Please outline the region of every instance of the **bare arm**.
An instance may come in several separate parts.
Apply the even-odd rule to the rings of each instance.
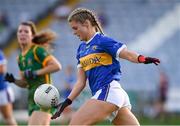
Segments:
[[[67,106],[71,105],[73,100],[77,97],[84,88],[86,84],[86,78],[87,80],[84,70],[81,68],[78,69],[77,77],[77,81],[74,86],[70,94],[66,100],[65,98],[65,101],[59,104],[58,104],[57,108],[57,112],[51,117],[51,119],[55,119],[60,116],[63,111]]]
[[[44,75],[44,74],[56,72],[62,69],[62,67],[60,63],[59,62],[55,57],[51,56],[47,61],[45,64],[45,67],[41,69],[36,71],[37,73],[37,75]]]
[[[123,59],[125,59],[134,63],[141,63],[148,64],[155,63],[153,64],[158,65],[160,62],[161,61],[157,58],[150,57],[146,57],[142,55],[140,55],[135,52],[128,50],[127,47],[125,48],[120,52],[119,57]]]
[[[18,86],[23,88],[27,88],[28,86],[28,84],[25,80],[25,78],[24,80],[22,75],[21,78],[22,79],[16,79],[12,73],[6,73],[5,78],[4,76],[5,81],[8,81],[9,83],[13,83]]]
[[[126,48],[125,48],[120,52],[119,56],[120,58],[125,59],[134,63],[139,63],[138,58],[139,54],[135,53],[137,52],[130,51]]]
[[[23,75],[21,71],[20,73],[20,77],[22,78],[18,79],[15,79],[14,77],[14,84],[22,88],[28,88],[28,84],[26,80],[25,80]]]
[[[14,84],[22,88],[28,88],[28,84],[25,80],[21,80],[15,79],[15,80]]]
[[[84,70],[81,68],[78,69],[77,78],[78,76],[77,81],[74,86],[69,96],[67,97],[73,101],[80,93],[84,88],[86,84],[86,76]]]
[[[0,67],[0,74],[4,74],[6,71],[6,65],[5,64],[1,64]]]
[[[49,57],[51,58],[47,58],[49,59],[45,62],[44,66],[45,64],[45,67],[36,71],[36,74],[39,75],[43,75],[48,73],[52,73],[57,71],[61,69],[61,65],[57,60],[55,57],[51,56]],[[27,88],[28,87],[28,83],[27,82],[24,78],[24,76],[23,72],[19,75],[21,75],[21,79],[15,79],[15,82],[14,83],[18,86],[23,88]]]

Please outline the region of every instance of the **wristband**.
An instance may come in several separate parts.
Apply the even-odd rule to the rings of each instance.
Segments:
[[[139,55],[138,58],[138,62],[141,63],[145,63],[146,59],[145,56],[141,55]]]

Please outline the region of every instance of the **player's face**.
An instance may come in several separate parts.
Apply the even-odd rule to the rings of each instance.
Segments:
[[[69,23],[73,31],[74,35],[75,35],[82,41],[87,41],[88,35],[87,37],[88,29],[85,24],[84,26],[82,23],[76,21],[72,21]]]
[[[20,25],[18,29],[17,34],[18,42],[21,44],[26,44],[30,42],[31,42],[33,36],[31,30],[32,29],[28,26],[24,25]]]

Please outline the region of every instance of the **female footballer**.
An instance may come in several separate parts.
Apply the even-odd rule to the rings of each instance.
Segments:
[[[33,22],[27,21],[29,22],[23,22],[19,25],[18,29],[17,34],[18,41],[21,49],[21,52],[17,58],[21,76],[20,80],[13,78],[15,77],[11,74],[7,73],[5,77],[6,81],[12,82],[19,86],[23,88],[28,88],[28,108],[29,116],[28,125],[48,125],[50,124],[50,120],[51,114],[53,111],[53,109],[49,110],[45,110],[37,106],[34,101],[33,96],[34,98],[34,93],[38,86],[45,83],[51,83],[51,78],[50,74],[54,72],[58,71],[61,69],[61,65],[54,56],[51,55],[48,50],[48,45],[54,40],[55,36],[54,32],[50,31],[45,31],[38,34],[37,35],[36,28]]]
[[[139,125],[139,122],[131,111],[131,106],[128,95],[121,86],[119,82],[120,78],[121,78],[120,63],[117,58],[125,59],[134,63],[142,63],[146,64],[153,63],[157,65],[160,63],[159,59],[144,56],[128,50],[125,44],[116,41],[108,36],[104,35],[103,31],[97,18],[94,13],[90,10],[82,8],[77,8],[68,16],[68,21],[75,35],[79,37],[82,42],[79,46],[77,51],[78,69],[78,78],[76,83],[67,99],[61,103],[57,106],[58,110],[52,117],[52,119],[59,117],[64,108],[71,104],[73,100],[77,97],[86,85],[86,80],[89,79],[89,84],[92,94],[92,98],[85,102],[73,116],[70,122],[70,125],[92,125],[97,123],[97,122],[101,121],[107,117],[111,118],[113,124],[118,125]]]

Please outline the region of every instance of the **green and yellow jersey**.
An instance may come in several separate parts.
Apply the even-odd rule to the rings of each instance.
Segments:
[[[45,67],[47,62],[51,57],[52,59],[52,55],[48,52],[42,47],[37,45],[33,45],[28,51],[25,55],[20,54],[18,57],[18,63],[20,71],[20,72],[24,72],[25,70],[29,69],[33,71],[35,71],[41,69]],[[46,74],[44,75],[38,76],[35,78],[34,79],[24,78],[27,82],[28,84],[28,107],[29,115],[31,115],[34,110],[42,110],[35,104],[34,99],[34,93],[38,86],[42,85],[43,84],[47,83],[51,84],[51,78],[50,74]],[[49,112],[52,110],[44,110]]]

